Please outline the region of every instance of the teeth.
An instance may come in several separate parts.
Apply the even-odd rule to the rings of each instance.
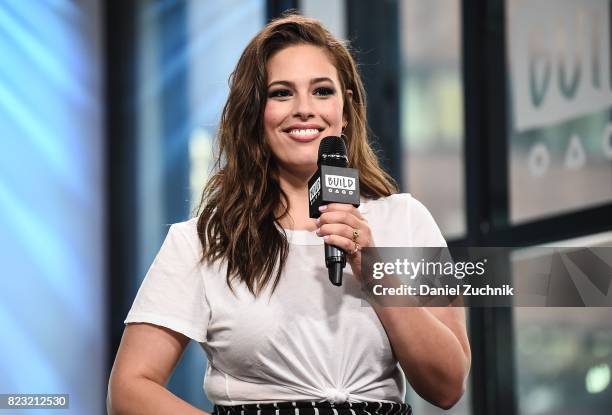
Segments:
[[[290,131],[290,134],[299,135],[308,135],[317,134],[319,131],[316,129],[294,129]]]

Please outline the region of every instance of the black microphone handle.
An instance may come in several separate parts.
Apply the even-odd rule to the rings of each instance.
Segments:
[[[342,286],[342,275],[343,269],[346,264],[346,256],[344,251],[332,245],[325,243],[325,258],[326,266],[328,269],[328,276],[331,283],[336,286]]]

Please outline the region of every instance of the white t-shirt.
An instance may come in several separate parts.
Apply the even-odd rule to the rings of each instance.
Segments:
[[[203,388],[214,404],[225,405],[303,400],[358,401],[404,401],[405,381],[403,373],[393,354],[387,335],[373,308],[362,300],[361,289],[347,264],[341,288],[330,284],[324,263],[322,238],[310,231],[287,231],[290,247],[288,258],[276,291],[270,296],[270,285],[258,298],[254,298],[243,284],[234,283],[234,296],[226,286],[225,265],[200,263],[202,251],[196,228],[197,219],[172,225],[139,290],[125,323],[145,322],[169,328],[199,342],[209,358]],[[368,220],[376,246],[400,247],[405,246],[446,246],[445,242],[433,218],[426,208],[409,194],[397,194],[385,198],[364,201],[358,210]]]

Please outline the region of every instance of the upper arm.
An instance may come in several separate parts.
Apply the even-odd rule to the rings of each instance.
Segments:
[[[145,378],[161,385],[165,385],[182,354],[189,342],[189,338],[184,335],[163,327],[145,323],[129,324],[125,328],[112,370],[110,382],[110,389],[120,386],[128,379],[139,377]]]

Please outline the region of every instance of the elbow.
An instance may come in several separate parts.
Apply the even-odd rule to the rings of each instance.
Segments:
[[[431,403],[442,409],[447,410],[451,409],[462,397],[465,391],[465,386],[463,382],[459,386],[452,389],[450,388],[445,391],[444,395],[440,397],[436,401]]]
[[[419,388],[414,388],[419,394],[433,405],[445,410],[452,409],[463,396],[466,390],[467,378],[467,373],[463,371],[459,371],[439,370],[432,369],[428,371],[429,375],[426,383],[421,383]]]
[[[440,396],[435,405],[445,410],[451,409],[464,395],[466,388],[468,371],[465,371],[458,375],[448,379],[445,385],[442,389],[443,392]]]
[[[445,382],[442,383],[443,387],[441,387],[435,401],[431,403],[445,410],[451,409],[463,396],[466,390],[467,378],[467,373],[464,372],[460,375],[447,378]]]
[[[445,371],[445,374],[440,374],[442,379],[446,380],[440,383],[444,385],[441,389],[441,393],[437,401],[431,403],[447,411],[457,404],[464,394],[467,386],[468,376],[471,364],[471,358],[469,354],[463,365],[455,370],[451,371]]]

